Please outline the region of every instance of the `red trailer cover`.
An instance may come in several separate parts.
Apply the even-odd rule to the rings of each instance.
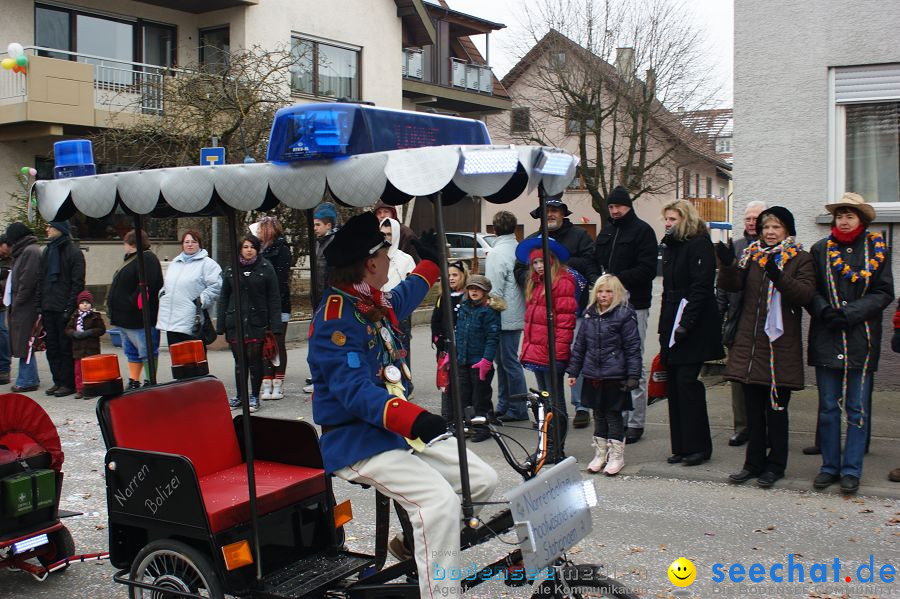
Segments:
[[[45,452],[51,454],[51,468],[57,471],[61,470],[64,458],[58,433],[51,419],[39,404],[25,395],[12,393],[0,394],[0,464],[34,456]]]

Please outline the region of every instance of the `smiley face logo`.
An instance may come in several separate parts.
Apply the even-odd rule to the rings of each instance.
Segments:
[[[667,571],[670,580],[676,587],[686,587],[692,584],[696,578],[697,570],[693,563],[687,559],[682,557],[672,562]]]

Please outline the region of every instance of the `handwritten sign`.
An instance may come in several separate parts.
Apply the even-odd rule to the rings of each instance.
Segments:
[[[590,534],[592,527],[590,509],[583,482],[574,457],[570,457],[554,466],[544,470],[535,478],[507,492],[506,496],[509,501],[526,568],[541,569],[551,564],[565,551]]]

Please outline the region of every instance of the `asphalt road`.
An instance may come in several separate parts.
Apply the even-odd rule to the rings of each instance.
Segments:
[[[644,598],[683,597],[900,597],[898,582],[878,582],[878,569],[887,563],[900,571],[900,503],[888,482],[884,494],[873,486],[869,494],[847,499],[834,492],[820,493],[779,488],[765,491],[752,486],[736,487],[720,482],[723,474],[740,464],[741,452],[724,445],[729,433],[726,419],[713,418],[716,453],[709,469],[660,465],[666,451],[664,407],[651,406],[647,437],[625,454],[634,458],[619,477],[592,476],[601,502],[593,511],[593,532],[569,553],[574,561],[598,563]],[[44,406],[59,429],[66,455],[62,508],[85,513],[66,521],[81,553],[107,549],[104,487],[102,469],[104,450],[91,401],[47,397],[40,391],[32,395]],[[25,597],[42,599],[127,597],[126,589],[112,582],[113,568],[106,562],[80,564],[41,583],[20,572],[0,571],[0,597]],[[288,418],[311,419],[310,398],[299,391],[306,373],[304,345],[290,349],[286,400],[263,403],[263,414]],[[353,550],[370,551],[374,530],[374,493],[336,480],[335,491],[338,500],[352,499],[355,520],[347,526],[348,544]],[[426,327],[415,328],[413,356],[417,401],[437,411],[440,400],[434,387],[434,367]],[[732,564],[762,564],[767,578],[773,564],[786,564],[790,558],[804,568],[804,583],[732,583],[727,576]],[[500,493],[520,482],[503,460],[497,447],[488,442],[473,446],[500,474]],[[686,590],[675,588],[666,575],[667,566],[680,556],[690,559],[698,569],[695,582]],[[511,534],[462,554],[462,565],[483,564],[506,553]],[[590,430],[572,430],[566,449],[583,465],[590,457]],[[511,589],[498,582],[488,582],[467,595],[477,597],[528,597],[528,588]],[[211,352],[212,372],[233,388],[231,353]],[[810,583],[813,564],[828,564],[827,579],[832,582],[835,557],[841,565],[839,582]],[[896,453],[896,430],[873,441],[873,453]],[[877,582],[860,586],[857,568],[872,556]],[[815,458],[797,458],[795,469],[815,472]],[[161,355],[162,381],[169,378],[168,354]],[[522,441],[531,440],[531,429],[509,430]],[[713,565],[722,563],[723,582],[713,581]],[[712,389],[710,401],[725,396],[725,388]],[[640,453],[642,463],[656,462],[655,470],[635,464]],[[42,381],[50,380],[43,359]]]

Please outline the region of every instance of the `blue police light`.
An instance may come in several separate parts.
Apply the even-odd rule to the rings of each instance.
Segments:
[[[535,164],[535,170],[544,175],[557,175],[559,176],[566,175],[574,161],[574,157],[558,149],[544,148],[541,152]]]
[[[485,123],[476,120],[432,114],[387,109],[357,104],[328,103],[299,105],[283,108],[276,113],[271,132],[267,155],[269,162],[282,164],[300,161],[330,159],[382,151],[444,145],[478,145],[491,144]]]
[[[79,140],[62,141],[54,143],[54,179],[58,179],[92,175],[96,174],[96,168],[93,161],[92,144],[89,140]]]

